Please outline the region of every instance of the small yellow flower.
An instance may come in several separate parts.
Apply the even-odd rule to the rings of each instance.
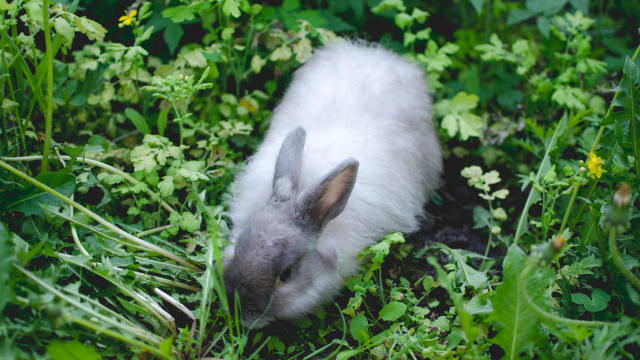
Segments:
[[[589,158],[586,163],[589,170],[589,173],[594,176],[598,179],[602,176],[602,161],[594,152],[590,152],[589,157]]]
[[[125,26],[131,25],[134,18],[137,14],[137,10],[133,9],[135,10],[132,10],[127,14],[123,16],[122,16],[118,19],[120,23],[119,25],[120,27]]]

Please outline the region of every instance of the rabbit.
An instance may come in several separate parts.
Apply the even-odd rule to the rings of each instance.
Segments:
[[[276,107],[263,142],[234,181],[229,209],[232,227],[223,265],[224,281],[230,298],[237,292],[245,325],[260,328],[277,319],[294,319],[305,315],[336,295],[347,278],[359,270],[359,252],[391,232],[416,232],[424,215],[423,208],[431,192],[437,188],[442,170],[441,148],[431,118],[431,98],[421,68],[378,45],[348,41],[328,45],[315,51],[311,59],[294,73],[293,79],[280,104]]]

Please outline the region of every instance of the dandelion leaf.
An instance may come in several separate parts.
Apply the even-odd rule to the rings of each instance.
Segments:
[[[504,274],[503,283],[497,287],[494,295],[491,300],[493,304],[493,310],[488,319],[496,324],[497,335],[489,340],[502,347],[505,352],[505,359],[513,359],[520,358],[522,353],[543,339],[539,329],[539,320],[537,315],[526,303],[524,298],[520,296],[520,285],[519,276],[526,265],[528,257],[518,246],[512,245],[508,251],[503,264]],[[540,294],[544,292],[543,281],[529,281],[528,294]]]

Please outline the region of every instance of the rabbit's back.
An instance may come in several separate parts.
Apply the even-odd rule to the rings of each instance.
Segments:
[[[355,256],[366,246],[378,240],[385,234],[392,231],[412,232],[417,230],[428,195],[437,185],[441,170],[441,151],[431,120],[431,101],[422,70],[395,54],[380,47],[346,42],[333,44],[316,51],[312,59],[298,70],[280,105],[275,109],[269,130],[262,145],[236,180],[231,208],[231,218],[235,226],[243,224],[252,212],[265,204],[271,194],[274,166],[280,146],[287,133],[297,126],[305,127],[307,136],[302,163],[301,188],[305,188],[349,156],[356,158],[360,164],[356,185],[343,213],[329,223],[318,241],[319,245],[336,248],[343,275],[352,272],[356,265]]]

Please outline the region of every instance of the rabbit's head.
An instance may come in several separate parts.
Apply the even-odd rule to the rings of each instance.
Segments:
[[[318,294],[309,295],[319,285],[314,283],[322,276],[336,271],[336,251],[317,247],[317,240],[327,223],[342,212],[354,186],[359,163],[351,158],[345,160],[307,189],[299,189],[302,157],[306,134],[303,128],[299,127],[290,132],[283,141],[276,162],[271,196],[265,206],[256,210],[245,224],[240,224],[233,229],[231,237],[235,245],[234,255],[225,261],[224,274],[225,286],[230,299],[237,293],[241,306],[244,323],[248,326],[261,327],[276,319],[286,319],[298,317],[311,310],[323,300]]]

